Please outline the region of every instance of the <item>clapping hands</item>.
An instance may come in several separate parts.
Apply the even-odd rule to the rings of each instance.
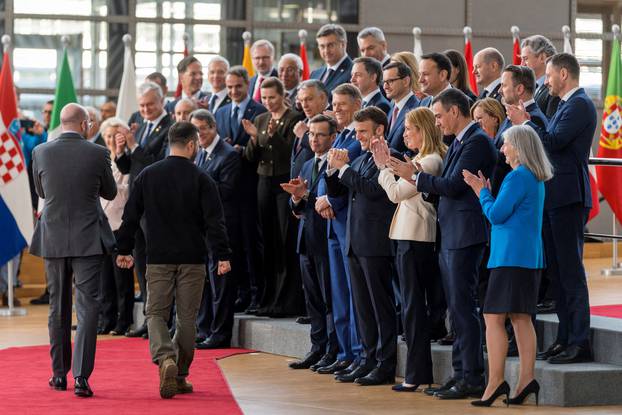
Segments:
[[[479,198],[480,193],[483,188],[491,189],[490,179],[486,179],[480,169],[478,172],[478,176],[465,169],[462,171],[464,180],[472,189]]]
[[[347,149],[342,149],[330,148],[328,155],[328,164],[330,168],[339,169],[346,165],[350,162],[348,151]]]

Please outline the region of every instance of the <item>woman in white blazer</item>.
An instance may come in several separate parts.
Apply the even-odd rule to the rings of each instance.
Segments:
[[[424,200],[414,185],[399,177],[397,181],[393,171],[389,167],[389,150],[385,140],[378,140],[374,146],[374,159],[381,170],[378,180],[391,201],[398,204],[391,224],[389,237],[396,241],[397,249],[395,261],[400,285],[404,331],[408,348],[404,382],[393,386],[394,391],[416,391],[420,384],[432,384],[433,380],[430,340],[431,325],[428,318],[426,298],[443,298],[441,281],[435,245],[437,235],[436,212],[434,205]],[[435,175],[441,175],[443,166],[443,158],[447,149],[442,140],[442,133],[435,123],[434,114],[428,108],[420,107],[409,112],[405,118],[404,142],[407,148],[417,154],[411,162],[420,164],[425,172]]]
[[[117,267],[115,261],[117,255],[109,255],[103,263],[100,281],[101,285],[100,295],[102,304],[98,327],[98,334],[124,335],[133,322],[134,288],[133,269],[124,269]],[[115,116],[104,121],[100,127],[100,131],[105,143],[111,154],[113,176],[117,186],[117,196],[111,201],[101,199],[103,212],[106,216],[115,235],[122,221],[123,210],[129,196],[129,175],[123,175],[117,167],[114,161],[116,157],[116,134],[128,134],[130,129],[124,121]]]

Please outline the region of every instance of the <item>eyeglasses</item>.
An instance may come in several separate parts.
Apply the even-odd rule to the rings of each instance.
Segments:
[[[383,85],[392,85],[395,81],[400,80],[406,78],[404,77],[400,77],[396,78],[383,80]]]
[[[308,134],[309,138],[320,137],[318,138],[325,137],[330,137],[330,134],[320,133],[309,132]]]

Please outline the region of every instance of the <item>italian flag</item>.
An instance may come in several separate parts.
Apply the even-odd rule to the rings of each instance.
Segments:
[[[64,106],[70,103],[77,103],[77,99],[67,55],[67,50],[65,49],[63,53],[63,56],[59,72],[58,72],[56,88],[52,115],[49,128],[47,141],[51,141],[57,138],[61,135],[60,120],[60,113]]]

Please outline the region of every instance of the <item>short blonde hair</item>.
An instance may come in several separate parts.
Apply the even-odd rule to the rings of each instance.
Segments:
[[[120,118],[115,116],[116,117],[111,117],[105,120],[100,126],[99,132],[103,135],[106,130],[107,129],[111,127],[122,127],[128,130],[130,130],[130,128],[127,123]]]
[[[525,125],[517,125],[510,128],[503,133],[504,142],[506,142],[515,148],[518,154],[518,162],[532,172],[538,181],[545,181],[550,180],[553,176],[553,168],[551,163],[548,158],[543,145],[539,137],[532,127]]]
[[[418,65],[418,61],[415,55],[411,52],[405,51],[394,53],[391,57],[391,61],[404,63],[411,69],[413,74],[411,78],[411,88],[413,92],[420,92],[419,76]]]
[[[471,108],[470,112],[472,120],[474,117],[474,113],[475,109],[479,107],[487,114],[492,117],[497,119],[499,128],[503,122],[506,118],[505,108],[494,98],[485,98],[475,102]]]
[[[423,137],[423,143],[422,148],[419,149],[419,155],[423,157],[430,154],[437,153],[443,158],[447,151],[447,147],[442,140],[442,132],[436,124],[434,113],[428,107],[418,107],[408,112],[405,117],[405,121],[419,129]]]

